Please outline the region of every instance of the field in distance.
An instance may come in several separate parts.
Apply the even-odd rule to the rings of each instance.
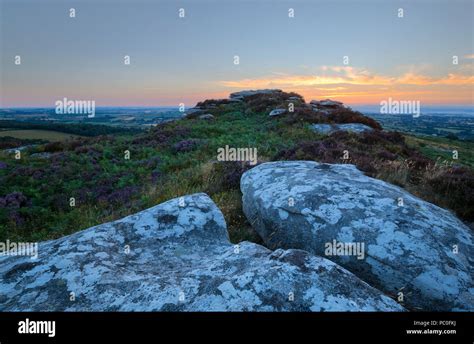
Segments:
[[[0,130],[0,137],[12,137],[20,139],[30,139],[52,141],[63,141],[67,140],[81,137],[80,135],[58,132],[59,131],[41,130],[34,129],[26,130],[19,130],[13,129],[11,130]]]
[[[440,159],[442,161],[453,161],[453,155],[454,151],[457,151],[458,157],[457,163],[463,165],[474,168],[474,142],[458,140],[451,140],[447,138],[441,137],[417,136],[409,135],[405,135],[405,137],[407,144],[419,150],[428,157],[434,160]]]

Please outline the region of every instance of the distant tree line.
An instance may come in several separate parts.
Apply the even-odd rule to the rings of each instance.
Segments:
[[[4,137],[0,136],[0,150],[14,148],[28,145],[45,143],[48,141],[37,139],[21,139],[8,136]]]
[[[58,123],[30,122],[6,120],[0,120],[0,128],[7,129],[27,129],[48,130],[77,135],[91,137],[103,135],[124,134],[135,134],[143,131],[137,128],[130,128],[118,127],[96,124],[72,123]]]

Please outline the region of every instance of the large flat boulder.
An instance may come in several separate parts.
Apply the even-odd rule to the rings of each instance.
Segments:
[[[313,107],[322,107],[335,108],[339,108],[344,107],[342,102],[341,102],[328,99],[319,101],[315,100],[311,100],[309,104]]]
[[[418,198],[398,187],[366,176],[353,165],[334,165],[305,161],[282,161],[262,164],[246,172],[241,179],[241,188],[243,195],[243,209],[247,218],[269,248],[300,249],[328,258],[349,270],[368,283],[400,301],[410,309],[434,310],[439,311],[474,310],[473,259],[474,255],[472,231],[450,212]]]
[[[288,111],[287,109],[282,108],[278,108],[273,110],[269,113],[269,115],[270,117],[279,116],[284,113]]]
[[[310,129],[318,134],[327,135],[331,134],[337,131],[347,131],[357,133],[361,133],[367,131],[371,131],[374,129],[364,124],[358,123],[347,123],[343,124],[314,124],[310,125]]]
[[[403,311],[400,305],[334,263],[300,250],[277,250],[273,252],[259,245],[247,242],[234,245],[230,243],[223,215],[206,194],[195,194],[171,200],[128,217],[94,227],[56,240],[39,243],[39,258],[20,256],[0,257],[0,311],[375,311]]]
[[[330,100],[331,99],[325,99],[327,100],[323,100],[319,101],[315,100],[310,101],[309,105],[312,110],[321,114],[325,115],[329,115],[335,111],[345,109],[345,107],[342,102]]]
[[[237,92],[231,93],[229,96],[230,99],[237,100],[244,100],[245,98],[259,94],[277,94],[282,93],[282,90],[278,89],[262,89],[258,90],[245,90]]]

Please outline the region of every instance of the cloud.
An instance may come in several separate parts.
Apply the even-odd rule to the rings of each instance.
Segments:
[[[474,76],[466,76],[466,75],[450,73],[446,76],[439,78],[435,78],[416,74],[408,73],[397,79],[396,83],[400,84],[413,85],[463,85],[474,84]]]
[[[221,81],[220,84],[227,87],[242,88],[287,87],[306,87],[322,85],[350,84],[359,85],[369,85],[373,84],[388,85],[392,83],[392,79],[371,74],[366,69],[357,69],[347,66],[343,67],[335,66],[323,66],[320,68],[321,72],[316,75],[291,75],[279,73],[278,75],[273,75],[266,77],[249,79],[245,79],[233,81]]]
[[[338,99],[351,104],[376,103],[389,97],[396,97],[400,99],[416,99],[430,104],[445,103],[469,104],[473,102],[472,89],[474,78],[471,68],[456,67],[456,72],[440,76],[434,76],[427,74],[428,68],[404,68],[406,72],[401,71],[399,75],[384,75],[375,73],[367,69],[347,66],[321,66],[314,75],[276,73],[266,76],[236,80],[219,81],[218,84],[227,88],[240,89],[278,88],[299,93],[307,99],[323,99],[327,98]]]
[[[267,88],[271,87],[286,88],[314,87],[321,86],[348,85],[382,86],[403,85],[459,85],[474,84],[474,76],[451,73],[442,77],[433,77],[412,72],[406,73],[399,76],[390,76],[380,75],[363,68],[358,68],[346,66],[322,66],[319,73],[312,75],[273,75],[259,78],[245,79],[230,81],[220,81],[220,85],[227,87],[240,89],[245,88]]]

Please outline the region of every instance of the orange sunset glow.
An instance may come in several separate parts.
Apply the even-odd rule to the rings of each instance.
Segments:
[[[307,100],[326,98],[340,99],[349,104],[375,104],[390,97],[395,97],[401,99],[415,99],[428,104],[447,104],[451,103],[464,104],[472,104],[474,97],[473,89],[474,77],[471,72],[473,64],[465,66],[459,70],[436,77],[413,72],[407,72],[398,76],[390,76],[373,73],[366,69],[347,66],[343,67],[335,66],[324,66],[320,68],[320,72],[313,75],[289,75],[281,73],[265,77],[232,81],[223,81],[219,84],[226,87],[238,89],[279,88],[293,91],[302,94]]]

